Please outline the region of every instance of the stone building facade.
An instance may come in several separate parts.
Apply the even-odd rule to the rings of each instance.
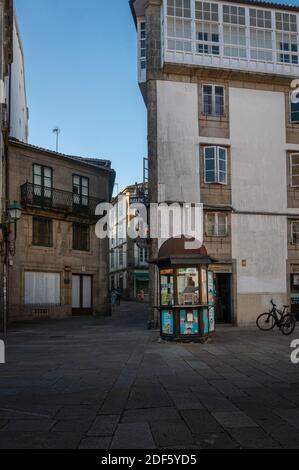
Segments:
[[[149,251],[147,246],[139,246],[136,241],[128,236],[128,225],[131,219],[134,215],[134,209],[130,209],[130,204],[146,201],[148,196],[147,183],[142,183],[129,186],[120,192],[112,201],[113,206],[112,217],[112,236],[110,240],[110,289],[119,287],[122,290],[123,298],[130,300],[149,301],[149,264],[148,266]]]
[[[9,143],[9,200],[20,202],[23,208],[23,214],[17,225],[16,243],[11,246],[14,256],[10,258],[9,277],[9,321],[28,320],[38,317],[65,317],[78,314],[95,315],[106,315],[110,313],[110,300],[108,291],[109,271],[108,240],[100,241],[95,234],[95,209],[99,202],[110,202],[115,178],[115,173],[109,161],[69,156],[57,153],[11,139]]]
[[[205,215],[204,244],[210,256],[218,260],[211,267],[215,277],[218,321],[245,324],[255,321],[257,314],[266,310],[272,297],[279,304],[291,303],[294,311],[298,310],[299,294],[299,208],[297,170],[299,159],[299,106],[290,101],[291,83],[299,77],[299,8],[260,1],[249,1],[147,0],[130,0],[131,7],[138,34],[138,59],[139,83],[148,111],[149,191],[151,202],[203,203]],[[152,305],[158,305],[157,271],[151,266],[151,287]],[[159,240],[152,240],[150,257],[155,258],[158,252]]]

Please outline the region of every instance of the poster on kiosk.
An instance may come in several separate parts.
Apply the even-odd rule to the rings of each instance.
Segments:
[[[209,308],[209,331],[214,333],[215,329],[215,306],[214,308],[215,302],[215,287],[213,274],[210,270],[208,273],[208,302],[210,307]]]

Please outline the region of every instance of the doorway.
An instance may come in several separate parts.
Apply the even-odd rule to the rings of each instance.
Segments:
[[[93,277],[88,275],[72,275],[72,311],[73,315],[92,315],[93,299],[92,284],[93,286]]]
[[[232,321],[232,297],[231,293],[232,281],[232,274],[217,273],[216,276],[216,322],[221,323],[230,324]]]

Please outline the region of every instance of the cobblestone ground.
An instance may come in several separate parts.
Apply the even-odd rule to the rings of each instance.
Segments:
[[[156,332],[145,330],[147,307],[127,303],[117,310],[112,319],[77,318],[16,326],[10,331],[6,340],[7,365],[0,365],[0,448],[78,448],[82,449],[227,448],[299,448],[299,365],[292,365],[290,358],[290,344],[292,339],[299,338],[299,330],[290,338],[283,337],[280,332],[263,333],[254,328],[246,329],[219,327],[216,335],[211,343],[205,345],[195,344],[185,345],[160,342]]]

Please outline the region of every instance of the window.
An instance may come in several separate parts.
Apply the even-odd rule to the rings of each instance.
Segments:
[[[200,295],[199,279],[198,270],[195,268],[189,268],[185,269],[177,269],[177,284],[178,300],[180,305],[194,305],[199,303],[200,299],[199,293]]]
[[[37,246],[52,247],[53,243],[52,236],[53,232],[52,225],[52,220],[47,219],[45,218],[33,217],[33,231],[32,242],[34,246]]]
[[[147,263],[148,261],[148,249],[146,248],[140,248],[139,251],[139,263],[142,264]]]
[[[214,183],[227,184],[227,150],[224,148],[214,146],[216,147],[205,147],[204,150],[205,174],[205,183]]]
[[[290,64],[294,64],[298,65],[299,61],[298,48],[297,19],[297,16],[293,14],[284,13],[276,12],[276,48],[278,53],[277,58],[278,62]]]
[[[290,157],[290,168],[291,186],[294,187],[299,187],[299,153],[297,154],[291,154]]]
[[[220,55],[219,38],[219,21],[218,4],[212,3],[202,2],[196,1],[195,4],[196,32],[196,38],[197,42],[196,49],[197,53],[204,54]]]
[[[224,52],[224,56],[239,58],[246,58],[246,47],[245,8],[241,7],[234,6],[228,5],[223,5],[223,32]]]
[[[80,224],[75,223],[74,225],[73,223],[73,250],[84,251],[89,251],[90,249],[90,229],[88,225]]]
[[[191,17],[191,0],[168,0],[167,3],[167,12],[169,16],[173,16],[189,18]]]
[[[111,253],[111,268],[113,269],[115,266],[115,253],[113,250]]]
[[[292,240],[291,240],[293,244],[299,244],[299,222],[297,221],[293,221],[291,224],[291,236]]]
[[[53,177],[53,173],[51,168],[43,166],[38,164],[33,164],[33,176],[34,194],[34,198],[46,198],[48,199],[52,197]]]
[[[250,9],[250,44],[251,48],[250,52],[252,60],[267,61],[273,61],[272,47],[272,29],[271,12],[267,10]]]
[[[299,102],[297,103],[293,103],[291,100],[291,94],[290,97],[290,122],[293,123],[299,123]],[[299,98],[299,95],[297,95],[297,98]]]
[[[207,213],[206,216],[206,234],[207,236],[216,237],[222,237],[227,236],[228,232],[227,221],[227,215],[222,213]]]
[[[191,0],[167,0],[167,11],[168,17],[167,21],[168,37],[168,49],[170,50],[186,52],[191,52],[192,48],[191,33]]]
[[[146,23],[142,20],[139,24],[139,51],[140,69],[142,70],[146,69]]]
[[[73,175],[73,200],[75,205],[88,207],[89,203],[89,179],[86,177],[81,176],[77,175]]]
[[[203,111],[204,115],[209,116],[224,116],[224,87],[220,86],[208,85],[203,85]]]
[[[123,266],[124,258],[124,254],[123,247],[120,247],[119,250],[119,265],[122,266]]]
[[[25,305],[60,305],[60,273],[28,272],[25,272]]]

